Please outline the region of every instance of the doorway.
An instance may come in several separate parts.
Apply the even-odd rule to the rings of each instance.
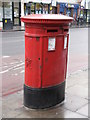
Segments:
[[[21,20],[20,22],[21,12],[21,3],[19,2],[13,2],[12,6],[13,14],[13,25],[16,26],[21,26]]]

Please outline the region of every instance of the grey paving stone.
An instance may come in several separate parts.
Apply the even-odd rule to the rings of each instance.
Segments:
[[[21,111],[17,110],[12,111],[11,109],[7,109],[3,111],[2,116],[4,118],[14,118],[18,115],[21,114]]]
[[[88,71],[81,71],[79,72],[78,72],[75,74],[70,75],[67,79],[66,85],[67,83],[67,88],[71,87],[77,84],[83,85],[85,87],[84,85],[86,84],[86,88],[88,84]]]
[[[66,89],[73,86],[77,84],[77,80],[69,77],[66,81]]]
[[[66,93],[66,98],[64,104],[61,105],[61,107],[65,107],[64,108],[74,112],[78,110],[80,108],[88,103],[88,100],[85,99],[80,97],[67,94]]]
[[[77,112],[68,111],[70,110],[65,110],[65,111],[55,116],[55,118],[86,118],[88,117],[75,113]]]
[[[24,107],[21,109],[22,112],[23,113],[15,117],[18,118],[55,118],[55,116],[61,112],[64,112],[65,110],[59,107],[55,107],[43,110],[34,110],[30,109],[26,110]]]
[[[23,95],[17,94],[16,93],[14,94],[11,96],[11,95],[6,98],[7,99],[4,98],[2,103],[2,107],[4,105],[6,105],[6,107],[12,110],[14,110],[22,107],[23,105]]]
[[[2,117],[2,101],[0,99],[0,120]]]
[[[77,96],[88,99],[88,88],[85,87],[80,85],[76,85],[74,86],[69,88],[68,87],[66,91],[68,92],[66,93]]]
[[[68,110],[62,109],[64,110],[58,109],[54,110],[56,109],[51,109],[53,110],[49,110],[43,111],[45,110],[40,111],[36,110],[38,111],[29,111],[27,112],[23,111],[25,112],[21,114],[17,116],[15,117],[17,118],[88,118],[84,116],[74,112],[72,112]]]
[[[23,112],[21,111],[20,110],[21,107],[20,106],[16,106],[16,104],[12,103],[14,104],[9,105],[11,104],[7,105],[9,104],[3,104],[2,107],[2,114],[3,118],[13,118],[19,114],[21,114]],[[14,105],[14,109],[13,107]]]
[[[21,108],[23,105],[23,100],[21,96],[20,98],[16,100],[14,99],[11,100],[13,101],[8,101],[10,100],[3,102],[3,105],[6,105],[6,107],[12,110],[15,110]]]
[[[78,113],[82,115],[86,115],[84,116],[90,117],[90,115],[88,113],[88,104],[82,107],[82,108],[77,110],[77,114]]]
[[[19,92],[15,93],[2,97],[3,102],[7,101],[18,100],[16,99],[20,98],[21,94],[19,94],[17,93]]]

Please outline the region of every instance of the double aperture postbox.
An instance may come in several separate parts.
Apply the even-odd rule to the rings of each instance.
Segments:
[[[50,14],[44,15],[39,15],[31,15],[23,17],[21,19],[25,24],[25,75],[24,94],[24,104],[26,107],[33,108],[45,108],[53,106],[61,102],[65,99],[65,85],[67,66],[67,57],[68,51],[69,33],[68,34],[69,27],[69,23],[72,22],[73,18],[64,16],[65,15],[53,15],[55,14],[49,15]]]

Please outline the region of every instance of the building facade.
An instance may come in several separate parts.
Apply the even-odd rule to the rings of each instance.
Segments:
[[[81,3],[81,9],[80,14],[81,12],[80,17],[82,17],[87,24],[90,24],[90,0],[83,0]]]
[[[79,4],[75,4],[65,3],[60,3],[62,2],[58,3],[58,8],[59,10],[60,8],[59,13],[62,14],[72,17],[76,19],[79,15]]]
[[[19,2],[0,2],[0,27],[4,28],[4,24],[7,24],[8,23],[10,27],[10,23],[12,27],[15,26],[22,26],[20,25],[24,26],[24,23],[21,22],[20,17],[25,15],[32,14],[63,14],[69,16],[70,16],[76,19],[80,17],[84,17],[82,18],[85,19],[88,23],[90,20],[90,10],[89,5],[90,7],[90,2],[89,2],[88,2],[88,6],[87,3],[84,3],[83,7],[81,7],[81,3],[84,1],[80,0],[67,0],[69,1],[65,0],[19,0]]]
[[[9,23],[9,25],[16,26],[20,26],[21,24],[20,18],[21,16],[21,2],[0,2],[0,26],[3,27],[5,23],[6,24],[8,21]]]

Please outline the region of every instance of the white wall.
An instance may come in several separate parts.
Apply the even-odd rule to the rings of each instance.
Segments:
[[[3,27],[3,23],[1,21],[0,23],[0,28],[2,28]]]
[[[79,1],[83,1],[81,0],[20,0],[24,2],[24,3],[33,2],[39,2],[37,3],[41,2],[46,3],[51,3],[51,1],[61,2],[70,3],[77,3]]]
[[[24,0],[21,0],[21,17],[24,16]],[[25,23],[21,22],[21,26],[24,26],[24,24]]]
[[[70,3],[77,3],[79,1],[77,0],[55,0],[58,2]]]
[[[51,0],[20,0],[23,1],[25,3],[32,2],[39,3],[43,2],[44,3],[51,3]]]
[[[0,21],[2,21],[3,15],[2,3],[0,0]],[[0,22],[0,28],[2,28],[2,22]]]
[[[90,0],[82,0],[81,5],[85,7],[86,9],[90,9]],[[86,5],[85,3],[86,1]]]
[[[88,9],[90,9],[90,0],[88,3]]]

